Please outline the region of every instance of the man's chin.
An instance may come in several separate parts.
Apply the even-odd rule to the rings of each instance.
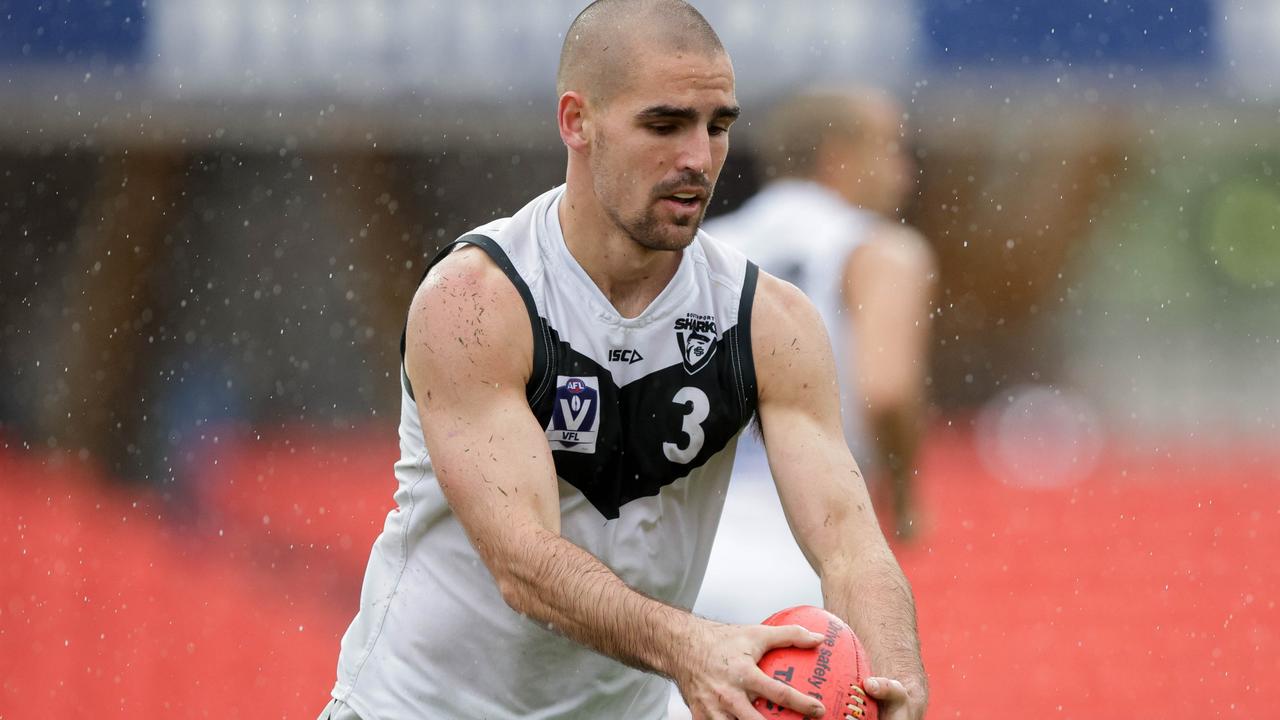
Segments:
[[[628,233],[637,243],[651,250],[668,251],[681,251],[693,242],[702,219],[701,214],[695,216],[658,219],[660,218],[651,214],[646,221],[631,226]]]
[[[678,234],[686,236],[686,244],[692,241],[701,225],[705,215],[705,211],[692,216],[680,216],[673,219],[671,223],[672,230]]]
[[[675,251],[682,250],[690,245],[696,236],[699,225],[698,221],[685,224],[673,223],[672,225],[659,241],[663,249]]]

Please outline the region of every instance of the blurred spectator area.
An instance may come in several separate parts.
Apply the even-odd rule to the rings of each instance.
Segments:
[[[582,2],[537,4],[362,2],[83,2],[2,4],[0,110],[0,373],[0,431],[29,445],[61,448],[100,460],[121,474],[161,481],[180,474],[211,425],[342,427],[396,418],[398,341],[406,306],[426,260],[439,245],[562,180],[564,151],[555,132],[552,83],[560,34]],[[727,1],[699,3],[733,52],[745,112],[711,212],[723,212],[751,195],[769,171],[755,162],[756,119],[790,89],[812,84],[883,83],[904,99],[921,173],[917,196],[905,212],[938,249],[942,273],[931,393],[944,409],[972,408],[1021,383],[1073,386],[1090,398],[1111,425],[1136,431],[1274,431],[1276,418],[1280,191],[1275,90],[1257,67],[1274,59],[1276,17],[1265,3],[1081,3],[1063,7],[937,2],[803,3],[748,9]]]

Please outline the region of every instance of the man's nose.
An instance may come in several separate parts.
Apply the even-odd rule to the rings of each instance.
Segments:
[[[705,175],[711,167],[711,137],[705,128],[697,128],[686,134],[682,141],[678,163],[678,170],[691,170]]]

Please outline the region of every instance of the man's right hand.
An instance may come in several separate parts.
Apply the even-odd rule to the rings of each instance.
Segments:
[[[757,696],[810,717],[819,717],[825,712],[821,702],[764,673],[757,665],[767,651],[781,647],[815,648],[823,641],[823,637],[800,626],[728,625],[705,621],[699,624],[694,638],[673,675],[694,720],[764,720],[763,716],[752,707]]]

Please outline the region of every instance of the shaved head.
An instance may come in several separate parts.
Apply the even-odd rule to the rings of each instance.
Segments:
[[[774,110],[766,124],[765,140],[761,145],[761,153],[766,164],[768,177],[811,178],[816,172],[824,141],[835,139],[858,143],[871,136],[884,125],[895,126],[900,114],[896,101],[882,91],[865,89],[846,91],[813,91],[785,100]]]
[[[605,104],[619,88],[625,87],[634,66],[633,61],[641,50],[660,50],[679,53],[686,52],[708,55],[725,52],[719,37],[701,14],[684,0],[595,0],[580,13],[566,32],[557,75],[557,95],[572,91],[582,93],[589,102]]]

